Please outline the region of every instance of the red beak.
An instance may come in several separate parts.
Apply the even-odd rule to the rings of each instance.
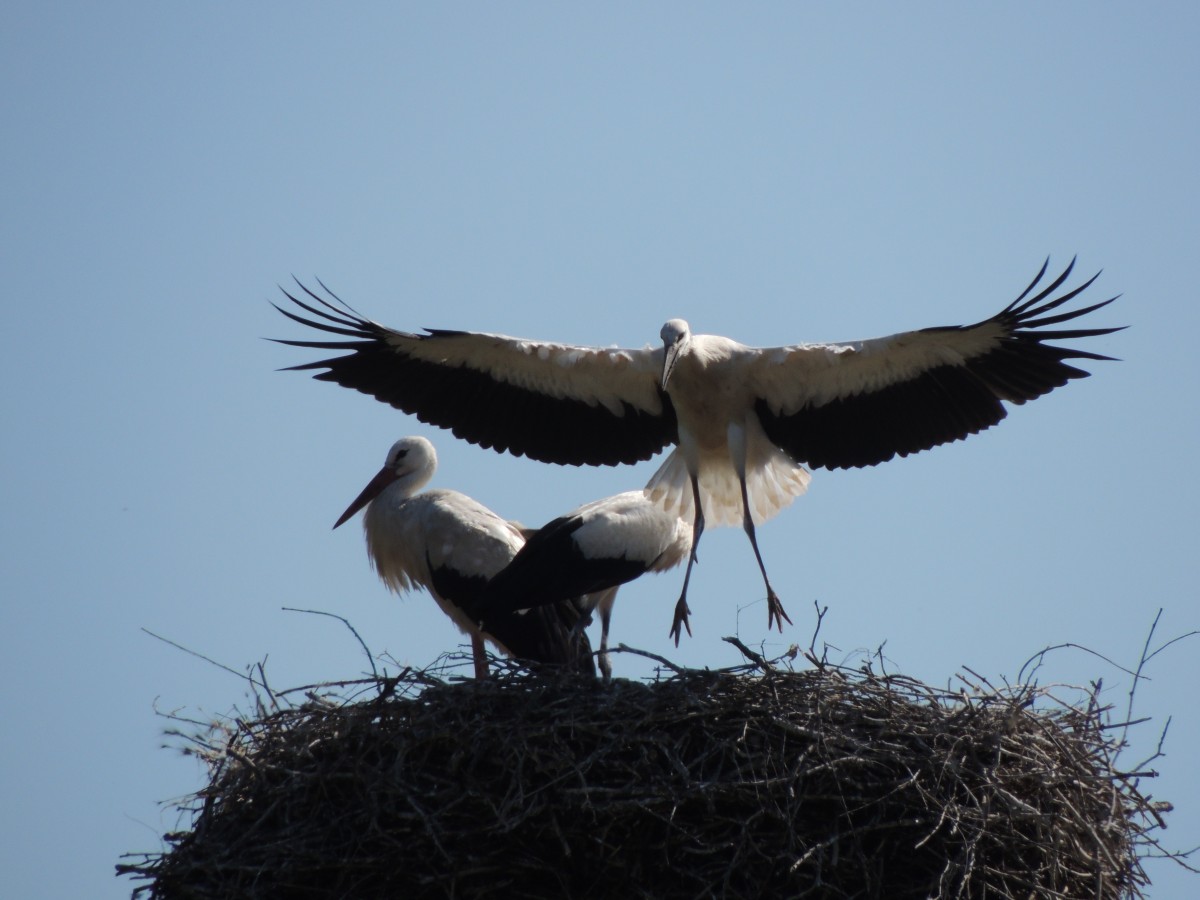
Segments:
[[[343,524],[381,493],[383,489],[396,480],[397,476],[392,468],[383,467],[342,514],[332,528],[336,529]]]

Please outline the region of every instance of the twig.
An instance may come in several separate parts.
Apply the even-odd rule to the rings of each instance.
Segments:
[[[1200,630],[1194,630],[1178,636],[1168,641],[1153,651],[1146,658],[1147,663],[1161,652],[1173,644],[1186,638],[1198,635],[1200,635]]]
[[[1132,673],[1134,677],[1129,690],[1127,708],[1125,717],[1127,721],[1133,718],[1132,713],[1136,690],[1141,677],[1141,673],[1148,660],[1149,647],[1158,624],[1163,612],[1163,608],[1159,608],[1148,632],[1139,660],[1136,671]],[[1125,746],[1128,727],[1122,730],[1121,745]]]
[[[142,626],[140,630],[148,635],[188,654],[194,656],[238,677],[249,680],[251,684],[258,688],[270,691],[266,684],[258,682],[254,677],[247,672],[239,672],[231,667],[216,661],[205,655],[155,633]]]
[[[1064,643],[1048,646],[1032,656],[1022,665],[1017,678],[1018,682],[1022,683],[1030,679],[1036,671],[1040,667],[1045,656],[1054,650],[1071,648],[1080,650],[1099,658],[1125,674],[1136,675],[1136,673],[1122,666],[1103,654],[1083,645],[1072,642],[1064,642]],[[1026,669],[1035,659],[1039,661],[1032,671],[1026,676]]]
[[[357,631],[347,619],[339,615],[323,611],[307,609],[299,609],[284,606],[283,610],[331,617],[340,620],[350,631],[357,640],[368,660],[371,667],[372,675],[378,678],[378,673],[371,652]]]
[[[815,658],[815,644],[822,626],[823,619],[828,611],[828,606],[821,608],[814,598],[813,605],[817,615],[817,620],[812,635],[809,646],[809,652],[811,656]]]
[[[754,651],[747,647],[739,638],[732,636],[725,636],[722,640],[736,647],[746,658],[750,660],[760,669],[765,673],[768,674],[774,671],[773,667],[761,654]]]
[[[509,659],[489,681],[459,685],[433,677],[432,666],[381,681],[378,696],[350,703],[366,679],[275,692],[281,708],[261,721],[242,721],[194,741],[213,772],[211,785],[190,799],[194,830],[166,838],[173,849],[118,868],[122,874],[172,885],[204,884],[192,897],[265,899],[284,894],[321,865],[329,896],[393,896],[398,864],[417,892],[462,896],[518,890],[522,879],[552,885],[556,896],[597,895],[710,894],[714,884],[732,896],[820,896],[834,883],[857,896],[884,896],[876,873],[886,861],[890,878],[917,860],[913,845],[946,861],[942,875],[918,865],[909,875],[912,896],[1074,896],[1069,886],[1103,878],[1095,897],[1134,899],[1146,882],[1140,861],[1161,848],[1154,834],[1164,812],[1130,782],[1149,773],[1115,771],[1095,685],[1088,702],[1045,713],[1029,707],[1027,685],[998,690],[975,671],[961,679],[971,691],[943,692],[898,673],[875,674],[837,665],[793,674],[736,638],[725,639],[752,663],[718,671],[686,668],[654,653],[618,645],[674,674],[646,685],[620,679],[602,688],[584,679],[553,679]],[[528,835],[564,853],[526,853],[518,846]],[[800,860],[794,867],[755,864],[762,859]],[[633,833],[662,832],[659,839],[626,840]],[[208,891],[214,871],[227,881]],[[771,678],[742,676],[771,668]],[[967,716],[945,714],[967,704]],[[664,867],[668,852],[681,861]]]
[[[623,643],[619,643],[613,650],[620,652],[625,652],[651,659],[665,666],[677,674],[687,674],[690,670],[684,667],[681,667],[662,656],[646,651],[630,647]]]
[[[1163,748],[1172,717],[1168,717],[1165,723],[1161,733],[1154,753],[1134,767],[1135,770],[1139,770],[1156,760],[1164,756]],[[1136,722],[1128,724],[1138,724]]]

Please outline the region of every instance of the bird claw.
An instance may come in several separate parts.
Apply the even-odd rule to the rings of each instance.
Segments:
[[[768,604],[768,631],[775,625],[781,634],[783,630],[783,622],[786,620],[789,625],[793,624],[783,607],[777,595],[776,595],[773,590],[769,592],[767,600]]]
[[[675,646],[678,647],[681,638],[682,628],[686,628],[689,638],[692,634],[689,620],[690,610],[686,602],[685,597],[681,596],[676,604],[673,624],[669,636],[674,639]]]

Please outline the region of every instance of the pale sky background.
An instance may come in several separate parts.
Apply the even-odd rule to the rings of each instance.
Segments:
[[[1160,642],[1200,626],[1197,564],[1200,202],[1200,6],[1187,2],[1148,5],[778,4],[288,4],[9,3],[0,12],[3,328],[3,727],[0,731],[0,864],[7,897],[126,897],[134,884],[111,874],[121,852],[151,850],[179,823],[168,802],[202,786],[201,768],[179,754],[155,708],[206,718],[245,701],[240,679],[146,636],[144,627],[238,669],[262,659],[276,688],[357,676],[367,664],[340,622],[282,611],[288,605],[347,616],[375,652],[423,666],[462,641],[428,596],[392,597],[369,570],[359,525],[329,530],[400,435],[426,434],[442,456],[436,485],[461,489],[506,516],[537,524],[583,502],[643,484],[658,463],[602,471],[552,467],[475,448],[357,393],[276,369],[316,358],[261,338],[306,336],[268,306],[291,276],[319,277],[362,312],[396,328],[466,328],[578,343],[644,346],[670,316],[753,345],[861,338],[986,318],[1012,300],[1050,253],[1054,269],[1079,253],[1078,280],[1104,268],[1088,298],[1123,297],[1086,324],[1132,326],[1085,346],[1120,358],[967,441],[865,471],[816,473],[809,495],[758,531],[766,563],[795,627],[768,635],[758,569],[739,529],[709,530],[691,591],[695,636],[675,651],[667,638],[680,570],[625,588],[615,611],[614,638],[696,667],[736,663],[728,633],[775,654],[811,638],[814,600],[830,608],[821,633],[845,658],[885,643],[890,668],[942,685],[964,666],[1000,681],[1045,645],[1074,641],[1131,667],[1160,606]],[[1150,793],[1178,804],[1164,838],[1176,849],[1200,844],[1200,644],[1193,638],[1155,658],[1139,691],[1132,765],[1152,750],[1167,715],[1175,716]],[[1042,668],[1044,682],[1104,679],[1105,697],[1124,709],[1130,678],[1093,655],[1061,649]],[[1194,896],[1199,881],[1153,863],[1154,898]],[[616,674],[639,678],[650,664],[622,655]]]

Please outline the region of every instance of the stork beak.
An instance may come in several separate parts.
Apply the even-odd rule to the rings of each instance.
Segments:
[[[666,390],[670,376],[676,363],[681,347],[681,341],[677,340],[675,342],[668,344],[664,341],[664,362],[661,379],[661,389]]]
[[[383,489],[396,480],[397,476],[394,469],[390,467],[383,467],[342,514],[332,528],[336,529],[343,524],[381,493]]]

